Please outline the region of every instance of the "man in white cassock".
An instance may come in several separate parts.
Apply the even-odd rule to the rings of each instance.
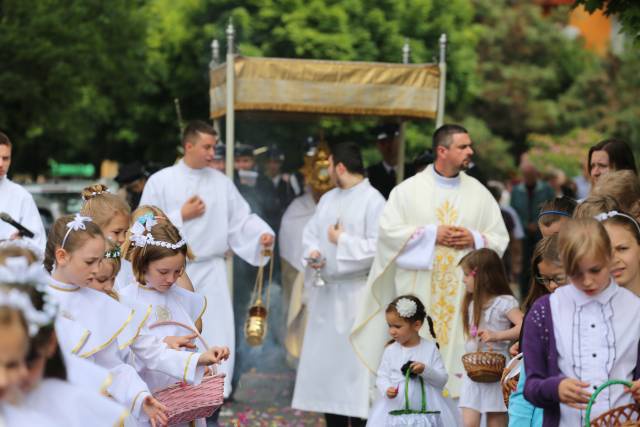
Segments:
[[[308,296],[308,319],[298,368],[292,405],[295,409],[324,413],[328,427],[339,426],[363,426],[369,410],[369,391],[371,376],[364,365],[358,359],[349,342],[349,334],[356,316],[356,307],[360,304],[368,273],[374,256],[378,232],[378,222],[385,202],[383,197],[364,177],[364,168],[359,147],[351,142],[333,146],[329,163],[329,172],[337,187],[323,195],[312,218],[305,227],[303,234],[303,255],[311,280],[306,280]],[[314,269],[320,273],[324,286],[318,286]]]
[[[387,304],[396,296],[403,294],[413,294],[421,299],[434,321],[441,354],[449,374],[448,389],[452,397],[458,397],[463,369],[461,357],[464,353],[464,340],[460,305],[465,292],[458,263],[462,256],[474,249],[489,247],[501,255],[510,241],[497,202],[481,183],[463,172],[470,163],[473,153],[471,138],[463,127],[456,125],[443,125],[433,134],[433,151],[437,159],[422,172],[400,184],[392,191],[380,221],[380,233],[375,259],[369,275],[366,289],[351,336],[351,341],[356,352],[370,371],[376,372],[388,336],[384,313]],[[427,339],[431,339],[426,327],[420,333]]]
[[[219,171],[209,167],[214,157],[214,149],[217,142],[217,133],[211,126],[203,122],[197,121],[189,124],[185,129],[183,137],[184,158],[175,165],[161,170],[150,177],[142,194],[140,205],[154,205],[165,211],[172,223],[178,227],[194,254],[195,260],[187,263],[186,271],[196,291],[206,297],[208,305],[202,317],[203,325],[202,333],[208,344],[235,348],[235,329],[231,296],[228,287],[225,254],[229,249],[252,265],[259,266],[262,250],[273,246],[274,232],[263,220],[251,212],[248,204],[242,197],[231,180]],[[222,364],[220,371],[226,373],[225,384],[225,397],[230,395],[233,372],[234,354],[233,350],[228,362]],[[250,286],[254,285],[240,283],[235,286]]]
[[[34,233],[34,237],[29,239],[20,236],[17,229],[10,224],[0,221],[0,240],[7,240],[22,239],[26,242],[32,243],[39,251],[43,254],[46,243],[46,236],[41,217],[33,198],[29,192],[19,185],[11,181],[7,176],[11,162],[12,150],[12,143],[6,134],[0,132],[0,211],[8,214],[16,221]]]

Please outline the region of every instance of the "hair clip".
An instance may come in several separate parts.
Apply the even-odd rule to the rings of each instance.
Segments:
[[[410,318],[415,315],[417,310],[417,306],[416,302],[408,298],[400,298],[395,304],[396,310],[402,318]]]
[[[90,194],[88,196],[84,196],[82,197],[84,201],[88,201],[89,200],[93,197],[106,193],[110,193],[111,192],[107,189],[95,192],[88,193]]]
[[[473,268],[475,269],[473,269],[468,273],[470,276],[475,277],[477,274],[477,269]]]
[[[637,220],[630,215],[613,210],[608,212],[604,213],[597,214],[594,218],[600,222],[603,222],[607,220],[617,216],[625,218],[632,222],[636,228],[638,232],[638,236],[640,236],[640,225]]]
[[[111,250],[106,251],[104,257],[110,259],[119,259],[121,256],[121,249],[119,245],[117,245]]]
[[[71,231],[86,230],[85,222],[90,222],[93,220],[89,217],[81,216],[78,212],[71,221],[66,224],[67,229],[68,229],[62,241],[61,248],[64,248],[67,239],[71,232]]]

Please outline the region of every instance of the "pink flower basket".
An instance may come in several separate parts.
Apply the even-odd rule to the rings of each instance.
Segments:
[[[182,381],[155,392],[154,397],[167,407],[168,423],[169,426],[190,422],[202,418],[210,417],[223,403],[224,381],[225,374],[216,374],[213,368],[213,374],[204,377],[199,385],[190,385],[183,382]],[[187,325],[178,322],[170,321],[161,321],[149,326],[150,329],[164,325],[176,325],[187,329],[192,333],[196,334],[206,348],[209,348],[202,336],[194,329]]]

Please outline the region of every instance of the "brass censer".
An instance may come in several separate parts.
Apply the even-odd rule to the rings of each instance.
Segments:
[[[271,249],[265,249],[261,252],[260,263],[252,296],[248,315],[245,322],[245,327],[244,329],[246,342],[251,346],[257,346],[262,345],[266,336],[268,327],[268,310],[270,299],[270,290],[273,272],[273,253]],[[262,299],[264,276],[264,271],[263,260],[265,256],[270,256],[269,265],[269,279],[266,291],[265,304]]]

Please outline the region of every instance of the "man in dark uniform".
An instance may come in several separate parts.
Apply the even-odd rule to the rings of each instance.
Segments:
[[[304,183],[301,174],[297,173],[282,173],[282,167],[285,157],[281,150],[275,145],[271,145],[266,152],[266,157],[264,161],[264,173],[268,179],[270,179],[278,195],[282,212],[286,209],[292,200],[304,191]]]
[[[376,129],[376,141],[377,147],[384,160],[367,168],[367,174],[371,185],[376,188],[387,200],[391,191],[396,186],[399,139],[399,126],[396,124],[387,124]],[[404,177],[407,178],[415,173],[413,166],[409,164],[404,164],[405,172]]]

